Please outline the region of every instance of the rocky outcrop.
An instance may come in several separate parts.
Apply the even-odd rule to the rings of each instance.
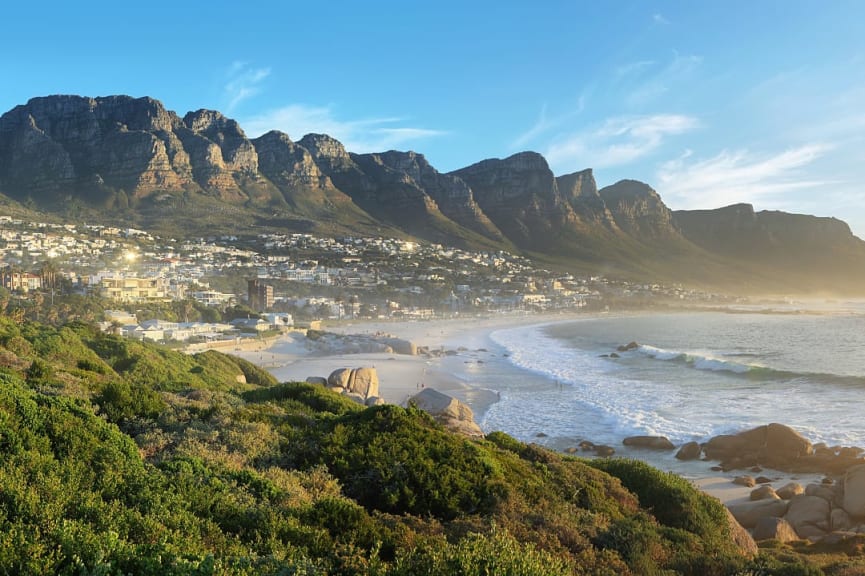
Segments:
[[[469,436],[483,436],[483,432],[475,422],[472,411],[467,405],[452,397],[430,388],[426,388],[419,393],[409,399],[408,403],[430,414],[437,421],[452,431]]]
[[[512,241],[520,247],[539,249],[550,248],[552,237],[559,234],[560,230],[568,224],[576,222],[577,217],[570,205],[559,192],[556,180],[546,161],[541,155],[531,152],[523,152],[502,160],[498,159],[486,160],[451,173],[466,182],[471,188],[478,204],[491,221]]]
[[[786,514],[788,506],[788,502],[783,500],[767,499],[731,504],[728,507],[731,513],[742,526],[749,529],[754,528],[760,519],[766,517],[782,517]]]
[[[427,161],[424,156],[411,151],[407,152],[388,151],[374,156],[384,165],[399,173],[404,174],[408,178],[407,182],[413,183],[436,203],[442,214],[464,227],[494,240],[500,241],[504,240],[503,235],[483,212],[475,200],[471,188],[459,177],[449,174],[443,174],[434,169]]]
[[[734,542],[745,557],[750,558],[757,556],[759,550],[754,538],[737,520],[730,511],[725,507],[726,519],[729,529],[730,538]]]
[[[865,517],[865,464],[849,468],[844,476],[843,485],[844,489],[843,504],[843,508],[845,512],[852,516]]]
[[[700,458],[702,451],[700,444],[695,441],[691,441],[681,446],[674,457],[680,460],[695,460]]]
[[[780,499],[788,500],[792,498],[797,495],[804,494],[804,487],[800,484],[796,482],[789,482],[777,490],[776,493]]]
[[[588,169],[557,177],[556,181],[559,191],[582,221],[597,224],[616,233],[621,233],[613,215],[603,198],[600,196],[592,169]]]
[[[112,193],[122,189],[131,197],[142,197],[156,190],[175,190],[195,185],[190,156],[184,149],[176,132],[184,129],[183,122],[154,99],[117,96],[102,98],[87,98],[76,96],[51,96],[31,99],[26,105],[17,107],[0,118],[0,176],[4,190],[13,195],[40,197],[48,202],[65,197],[71,191],[79,192],[86,200],[103,203]]]
[[[818,472],[828,474],[843,474],[847,469],[865,462],[861,456],[852,456],[857,453],[852,450],[840,450],[816,453],[808,440],[794,430],[781,424],[774,423],[732,435],[722,435],[711,438],[705,445],[704,449],[707,459],[720,460],[722,470],[746,469],[756,466],[766,466],[779,470],[791,472]]]
[[[569,259],[583,268],[663,280],[727,284],[737,290],[818,289],[860,293],[865,282],[865,242],[852,235],[848,226],[836,219],[764,211],[742,204],[718,210],[670,212],[650,185],[627,179],[599,191],[591,169],[555,177],[543,156],[523,151],[505,159],[488,159],[443,175],[421,153],[394,151],[353,155],[331,136],[310,133],[294,144],[286,134],[270,133],[250,141],[237,122],[214,110],[197,110],[180,117],[152,98],[51,96],[34,99],[0,116],[0,193],[44,210],[65,213],[78,202],[85,203],[93,214],[113,220],[118,210],[147,228],[160,228],[171,214],[188,225],[229,218],[199,218],[203,214],[239,214],[238,222],[293,231],[397,236],[406,235],[453,246],[493,251],[523,249],[554,255],[561,262]]]
[[[799,458],[812,454],[811,445],[809,441],[787,426],[773,423],[766,426],[762,426],[734,435],[724,435],[713,437],[704,447],[707,458],[721,461],[722,467],[731,469],[765,465],[781,470],[789,470]]]
[[[672,213],[655,190],[646,184],[635,180],[622,180],[599,191],[599,195],[612,215],[618,227],[632,237],[644,241],[652,241],[672,239],[683,240],[673,221]]]
[[[368,367],[354,369],[344,368],[335,370],[327,377],[327,385],[331,390],[347,396],[362,404],[369,405],[377,404],[379,396],[379,381],[376,369]]]
[[[772,517],[764,517],[759,519],[754,527],[753,534],[754,541],[776,540],[781,543],[795,541],[800,539],[798,535],[791,525],[787,521],[782,518]]]
[[[632,436],[624,439],[622,443],[626,446],[656,450],[669,450],[676,449],[674,445],[668,438],[660,436]]]
[[[831,506],[829,501],[818,496],[799,495],[792,498],[789,502],[789,506],[784,518],[793,528],[802,539],[819,538],[825,535],[831,528],[830,518]]]
[[[832,290],[849,290],[862,279],[850,279],[850,270],[861,270],[865,265],[864,242],[852,234],[847,224],[838,219],[772,211],[756,212],[751,204],[736,204],[727,207],[709,210],[677,211],[673,213],[674,222],[689,241],[705,250],[754,266],[757,271],[760,267],[783,270],[786,281],[803,287],[819,284],[824,277],[833,277]],[[848,270],[847,276],[842,272]]]

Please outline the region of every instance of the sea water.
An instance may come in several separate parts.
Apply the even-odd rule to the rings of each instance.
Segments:
[[[474,384],[495,390],[499,398],[479,419],[484,431],[501,430],[517,438],[562,450],[583,440],[622,448],[622,439],[634,435],[663,435],[678,445],[691,440],[704,441],[717,434],[732,433],[775,421],[789,425],[816,443],[865,446],[865,309],[854,307],[830,313],[732,313],[728,312],[684,313],[595,318],[499,330],[492,333],[494,360],[467,362],[466,378]],[[637,348],[617,353],[617,347],[636,341]]]

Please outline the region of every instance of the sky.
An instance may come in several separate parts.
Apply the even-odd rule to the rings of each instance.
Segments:
[[[55,94],[151,96],[181,115],[200,108],[215,109],[238,121],[250,138],[276,128],[298,141],[307,132],[329,133],[355,152],[414,149],[442,173],[529,149],[543,154],[557,176],[592,167],[600,188],[629,177],[652,185],[671,209],[710,209],[745,201],[760,209],[839,217],[865,239],[865,2],[860,0],[544,1],[479,0],[395,1],[224,1],[74,2],[54,0],[36,4],[16,2],[4,6],[0,34],[0,113],[37,96]]]

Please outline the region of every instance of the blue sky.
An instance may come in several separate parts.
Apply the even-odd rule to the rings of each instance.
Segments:
[[[413,150],[423,153],[439,171],[450,171],[485,159],[532,149],[544,155],[557,175],[593,167],[600,187],[628,177],[650,183],[672,209],[715,208],[742,201],[767,209],[840,217],[862,238],[865,232],[865,1],[526,1],[398,2],[394,1],[266,2],[59,2],[5,5],[0,37],[0,112],[34,97],[51,94],[152,96],[180,114],[201,108],[214,108],[239,121],[250,137],[278,128],[297,140],[309,132],[326,132],[343,141],[350,151]]]

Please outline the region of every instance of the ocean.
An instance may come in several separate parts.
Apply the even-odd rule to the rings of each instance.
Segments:
[[[678,445],[777,421],[792,427],[814,442],[865,448],[865,308],[854,306],[828,313],[712,312],[597,317],[493,331],[488,355],[463,355],[462,377],[471,385],[495,391],[499,399],[478,417],[483,431],[501,430],[521,440],[563,451],[583,440],[614,446],[619,454],[643,458],[646,451],[627,451],[621,440],[632,435],[664,435]],[[634,350],[617,353],[617,346],[637,342]],[[660,465],[676,468],[671,456]],[[659,465],[658,456],[644,458]]]

